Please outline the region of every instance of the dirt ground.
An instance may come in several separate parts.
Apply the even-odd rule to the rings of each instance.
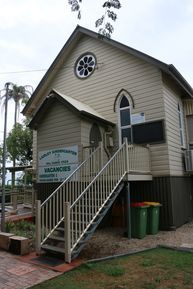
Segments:
[[[153,248],[160,245],[185,248],[189,248],[193,250],[193,221],[182,226],[174,231],[160,231],[155,235],[147,235],[142,239],[132,239],[130,240],[124,236],[124,230],[121,228],[108,228],[98,229],[87,243],[80,255],[80,257],[88,259],[92,259],[115,255],[130,253],[150,248]]]

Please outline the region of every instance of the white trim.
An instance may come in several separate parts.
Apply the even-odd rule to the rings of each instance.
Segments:
[[[184,148],[185,148],[185,133],[184,122],[184,118],[183,109],[181,105],[180,104],[179,102],[178,104],[178,110],[179,126],[180,142],[181,147]]]
[[[127,94],[123,92],[122,95],[121,93],[117,102],[117,106],[118,120],[118,126],[119,142],[119,146],[123,145],[122,144],[122,133],[121,135],[122,129],[131,128],[132,130],[131,117],[131,105],[130,96]],[[120,112],[129,108],[130,112],[130,125],[122,126],[121,125],[121,114]],[[121,108],[120,109],[120,104],[123,97],[126,97],[127,101],[128,99],[129,106]],[[132,134],[131,137],[132,139]]]

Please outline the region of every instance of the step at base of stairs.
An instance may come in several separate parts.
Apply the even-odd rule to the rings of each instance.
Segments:
[[[61,248],[59,247],[46,244],[45,244],[41,246],[41,249],[52,253],[55,254],[55,253],[59,253],[64,255],[64,248]]]
[[[48,240],[60,242],[64,242],[64,237],[56,236],[51,236],[53,235],[49,236]]]

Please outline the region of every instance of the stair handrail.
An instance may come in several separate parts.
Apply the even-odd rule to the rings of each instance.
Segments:
[[[83,161],[67,178],[54,190],[52,194],[41,203],[41,207],[50,199],[51,199],[54,194],[66,183],[82,168],[80,167],[83,167],[92,157],[97,152],[102,149],[102,144],[98,144],[100,145],[90,154],[88,158]]]
[[[127,155],[128,145],[126,140],[121,146],[87,186],[78,197],[70,207],[69,203],[65,203],[66,210],[70,210],[64,214],[66,231],[65,229],[66,236],[65,241],[65,251],[66,261],[70,263],[71,254],[73,250],[77,245],[85,233],[91,225],[116,189],[127,173],[128,171],[128,164]],[[97,199],[93,199],[92,197],[93,193]],[[97,191],[93,192],[94,188]],[[81,204],[84,204],[83,208]]]
[[[82,197],[85,193],[92,185],[105,170],[113,160],[123,148],[123,147],[127,146],[126,145],[125,141],[121,146],[110,159],[105,165],[94,178],[85,189],[79,196],[76,200],[70,207],[71,210]],[[126,174],[126,169],[125,172]]]
[[[37,210],[36,215],[36,222],[37,242],[36,247],[38,252],[40,250],[40,246],[46,241],[55,229],[62,221],[64,215],[63,208],[63,203],[68,202],[73,203],[77,198],[79,193],[81,193],[87,185],[95,176],[101,168],[103,164],[101,162],[102,158],[101,155],[103,152],[103,146],[101,142],[98,147],[90,154],[88,158],[84,161],[65,179],[63,183],[58,186],[54,191],[42,204],[38,203],[36,210]],[[97,159],[99,164],[96,170],[95,174],[91,176],[87,174],[91,165],[92,168]],[[83,182],[78,182],[75,178],[86,180]]]

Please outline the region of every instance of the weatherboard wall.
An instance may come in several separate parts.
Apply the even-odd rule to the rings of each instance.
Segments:
[[[35,130],[33,130],[33,142],[32,146],[33,162],[33,169],[36,170],[37,168],[37,131]]]
[[[80,122],[80,118],[76,115],[72,113],[72,112],[59,102],[56,100],[44,115],[43,119],[41,120],[41,124],[38,125],[37,132],[37,152],[41,151],[53,149],[58,148],[67,147],[75,145],[79,145],[79,156],[81,151]]]
[[[176,176],[175,175],[179,176],[184,174],[183,155],[183,148],[187,148],[186,147],[186,130],[184,113],[183,104],[180,96],[180,92],[173,87],[170,83],[168,83],[166,79],[164,79],[163,86],[164,99],[165,107],[165,112],[166,132],[167,142],[168,146],[170,175]],[[181,145],[180,138],[180,130],[178,110],[178,104],[179,104],[182,110],[183,121],[184,133],[184,145],[182,149]]]
[[[114,47],[110,46],[103,42],[96,39],[92,39],[85,36],[82,39],[74,49],[71,54],[63,65],[50,86],[69,96],[76,98],[80,101],[89,105],[104,116],[104,117],[113,122],[117,122],[117,116],[114,112],[114,104],[116,97],[120,90],[124,88],[130,93],[134,100],[135,108],[135,112],[139,112],[144,111],[148,120],[162,118],[164,113],[163,108],[163,101],[161,75],[160,71],[153,66]],[[92,75],[86,79],[82,80],[76,77],[74,73],[74,66],[77,59],[80,55],[88,50],[95,54],[98,62],[97,67]]]
[[[107,119],[118,124],[118,117],[117,108],[114,112],[114,107],[117,95],[121,89],[127,90],[133,99],[134,103],[134,107],[132,113],[144,112],[146,121],[161,119],[165,117],[161,73],[158,69],[151,65],[114,47],[108,45],[96,39],[92,39],[84,36],[74,49],[66,62],[62,65],[60,70],[53,81],[50,86],[65,94],[78,99],[80,101],[89,105],[101,114]],[[165,175],[169,173],[169,162],[168,158],[167,143],[151,145],[151,152],[152,170],[154,175]],[[84,80],[78,79],[74,73],[74,65],[77,58],[86,51],[91,51],[96,55],[98,64],[97,68],[91,76]],[[118,147],[118,131],[114,132],[115,137],[114,142]],[[118,130],[117,126],[114,130]]]
[[[182,161],[180,160],[181,150],[175,143],[179,142],[179,124],[176,119],[176,115],[174,116],[176,128],[172,130],[172,114],[170,117],[175,101],[175,96],[168,92],[163,83],[161,71],[154,66],[140,59],[120,50],[97,39],[90,38],[87,36],[83,36],[71,52],[65,62],[61,62],[61,66],[59,70],[44,92],[46,97],[47,93],[53,88],[86,104],[93,108],[107,119],[118,124],[118,117],[117,108],[114,112],[114,106],[116,109],[116,98],[121,89],[127,90],[131,96],[134,102],[134,106],[131,113],[136,113],[145,112],[145,121],[151,121],[164,119],[166,131],[165,138],[165,142],[156,144],[150,145],[152,171],[154,176],[168,175],[172,173],[177,174],[182,174]],[[87,51],[94,53],[97,59],[97,67],[92,75],[86,79],[82,80],[76,77],[74,73],[74,66],[77,59],[80,55]],[[83,146],[86,142],[86,134],[90,132],[83,123],[80,139]],[[117,125],[113,134],[115,147],[119,145],[118,134],[118,127]],[[42,99],[39,99],[39,104],[41,103]]]

